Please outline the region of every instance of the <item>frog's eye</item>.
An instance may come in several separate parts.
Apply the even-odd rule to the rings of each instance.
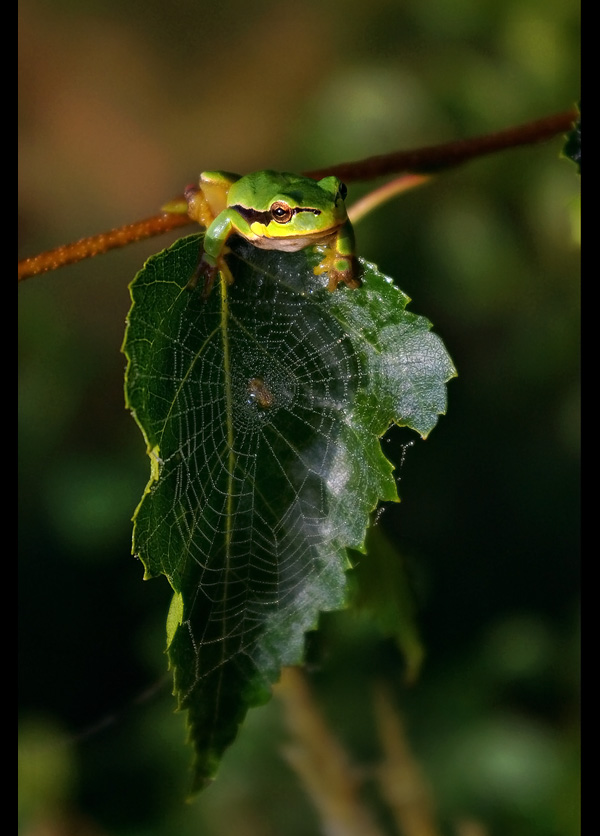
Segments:
[[[347,195],[347,188],[345,184],[344,183],[340,183],[338,193],[342,200],[345,200]]]
[[[270,212],[273,218],[277,223],[284,224],[289,222],[293,216],[294,212],[292,208],[288,204],[283,201],[275,201],[270,208]]]

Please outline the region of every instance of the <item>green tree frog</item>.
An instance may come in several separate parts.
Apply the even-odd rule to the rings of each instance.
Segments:
[[[315,245],[324,256],[314,271],[316,275],[325,274],[328,278],[328,290],[334,291],[341,282],[352,288],[359,288],[358,267],[354,252],[354,233],[345,208],[346,187],[334,176],[328,176],[318,181],[292,173],[264,170],[242,176],[226,172],[205,172],[201,174],[198,186],[189,186],[185,192],[185,200],[165,205],[162,210],[186,213],[206,230],[200,264],[190,283],[193,287],[200,277],[204,277],[204,295],[209,296],[218,271],[229,284],[234,280],[224,258],[229,251],[226,245],[229,235],[238,234],[258,248],[291,252]]]

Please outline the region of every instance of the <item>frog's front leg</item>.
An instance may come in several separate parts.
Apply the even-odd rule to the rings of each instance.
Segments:
[[[227,284],[232,284],[234,279],[224,258],[230,251],[225,244],[230,235],[236,232],[240,232],[240,217],[234,209],[226,209],[219,214],[207,228],[203,243],[203,253],[196,271],[187,287],[195,287],[200,277],[204,277],[203,297],[208,299],[218,273],[222,275]]]
[[[323,245],[324,252],[322,261],[314,270],[315,275],[327,274],[329,279],[327,287],[330,292],[335,291],[340,283],[344,283],[353,290],[361,286],[361,282],[358,274],[359,272],[358,264],[355,254],[355,243],[354,232],[351,224],[348,220],[338,231],[330,241]]]
[[[203,277],[203,298],[209,298],[216,276],[219,271],[223,274],[227,282],[231,283],[233,279],[224,259],[228,251],[225,245],[225,241],[232,231],[235,224],[228,225],[224,219],[229,188],[240,176],[224,172],[203,172],[200,177],[199,186],[191,185],[185,189],[184,197],[189,217],[199,223],[205,230],[204,244],[198,265],[187,285],[188,289],[195,288],[199,280]]]

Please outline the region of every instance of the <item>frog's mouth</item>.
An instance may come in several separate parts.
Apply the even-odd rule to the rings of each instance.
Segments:
[[[252,235],[244,235],[244,237],[256,247],[260,249],[290,252],[298,251],[311,245],[320,243],[335,234],[339,227],[339,225],[309,233],[274,236],[267,232],[264,225],[254,222],[251,226]]]

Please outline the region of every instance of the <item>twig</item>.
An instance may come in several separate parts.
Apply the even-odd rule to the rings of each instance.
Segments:
[[[371,157],[361,161],[346,163],[305,173],[316,179],[332,174],[347,182],[366,180],[392,174],[429,174],[467,162],[489,154],[516,147],[537,143],[569,130],[577,117],[577,109],[572,109],[561,113],[495,133],[418,149]],[[38,274],[53,270],[134,242],[162,234],[172,229],[193,223],[186,214],[164,213],[43,252],[19,262],[18,269],[19,281]],[[181,202],[184,198],[180,196],[173,202]],[[415,179],[414,184],[422,181]]]
[[[304,786],[320,815],[324,833],[328,836],[382,836],[371,815],[360,799],[358,777],[345,752],[327,726],[316,704],[304,675],[299,668],[284,668],[280,682],[274,689],[284,706],[287,724],[293,736],[293,742],[285,750],[286,757],[303,782]]]
[[[375,713],[384,754],[384,760],[378,771],[382,792],[388,803],[400,832],[405,836],[441,836],[435,820],[431,792],[419,766],[412,753],[404,731],[402,720],[393,706],[390,696],[381,686],[375,693]]]
[[[81,239],[73,243],[64,245],[20,261],[18,265],[18,277],[19,281],[35,275],[53,270],[106,252],[111,249],[125,246],[129,244],[162,234],[172,229],[193,223],[187,215],[163,213],[141,221],[115,228],[109,231]]]
[[[308,172],[307,176],[317,179],[332,173],[345,182],[357,180],[367,180],[386,175],[403,173],[428,174],[438,172],[442,169],[453,167],[489,154],[513,148],[545,141],[558,134],[569,132],[578,116],[577,108],[569,110],[538,120],[493,133],[418,149],[371,157],[361,161],[342,164],[324,169]]]

